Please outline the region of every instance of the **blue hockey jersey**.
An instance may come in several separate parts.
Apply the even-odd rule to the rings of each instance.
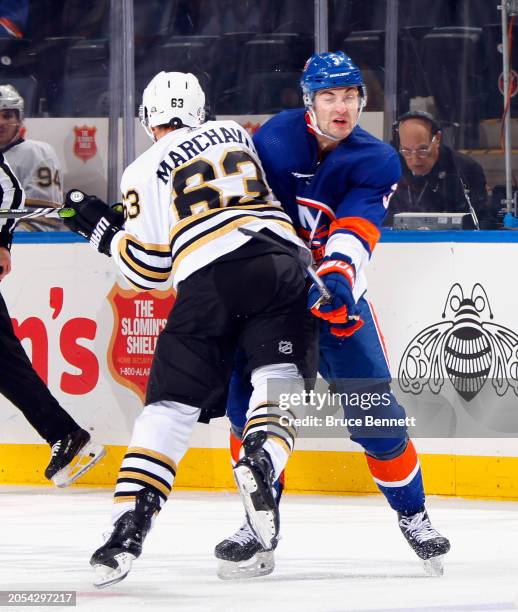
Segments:
[[[365,269],[380,235],[381,226],[391,197],[401,174],[399,159],[396,151],[358,126],[333,150],[320,158],[317,141],[303,108],[281,112],[265,123],[254,136],[254,142],[271,188],[291,218],[299,234],[311,246],[317,264],[325,256],[345,255],[350,258],[356,270],[354,294],[357,300],[366,290]]]
[[[29,0],[3,0],[0,4],[0,38],[22,38],[24,34],[24,30],[28,19],[29,5]]]

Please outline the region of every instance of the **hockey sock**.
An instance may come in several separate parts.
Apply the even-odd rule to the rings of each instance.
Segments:
[[[409,439],[402,452],[389,458],[376,457],[366,454],[368,466],[375,482],[393,509],[403,514],[413,514],[424,507],[425,497],[420,466],[417,454],[413,442]]]
[[[241,438],[236,435],[231,429],[230,431],[230,438],[229,442],[231,457],[232,465],[234,466],[240,458],[240,452],[242,445]]]
[[[276,364],[254,369],[251,378],[253,389],[247,414],[247,420],[243,434],[243,441],[251,434],[262,430],[267,435],[263,447],[269,455],[273,466],[276,480],[280,477],[293,450],[296,436],[296,427],[290,423],[295,416],[292,411],[280,409],[280,401],[273,386],[267,389],[268,380],[285,380],[291,387],[291,393],[298,389],[302,394],[303,386],[303,381],[295,364]]]
[[[169,496],[176,473],[178,464],[187,450],[189,437],[200,413],[200,409],[178,402],[168,401],[146,406],[140,416],[136,419],[131,440],[121,465],[115,490],[112,517],[113,525],[126,511],[135,509],[136,493],[145,488],[155,491],[159,495],[161,509]]]

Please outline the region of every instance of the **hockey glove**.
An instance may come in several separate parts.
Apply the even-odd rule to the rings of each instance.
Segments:
[[[81,235],[89,240],[90,244],[100,252],[110,256],[110,246],[113,236],[124,226],[124,216],[120,209],[120,204],[111,207],[95,196],[89,196],[78,189],[67,191],[64,206],[58,213],[66,227],[72,231]]]
[[[365,322],[360,318],[356,319],[352,319],[346,323],[342,324],[336,323],[330,323],[330,332],[334,335],[340,337],[348,337],[354,334]]]
[[[328,321],[331,325],[331,332],[339,336],[351,334],[360,327],[358,309],[353,294],[353,289],[355,278],[355,271],[349,260],[345,258],[333,258],[326,257],[316,272],[321,278],[333,297],[330,302],[324,302],[316,285],[311,286],[308,297],[308,305],[313,315]]]

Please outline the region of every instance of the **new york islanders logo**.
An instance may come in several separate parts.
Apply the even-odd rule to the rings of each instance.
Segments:
[[[465,297],[461,285],[455,282],[448,294],[442,315],[443,321],[430,325],[416,335],[405,349],[399,368],[399,382],[402,390],[417,395],[426,388],[436,394],[440,392],[446,378],[450,380],[456,390],[463,399],[469,402],[477,395],[489,378],[498,395],[503,396],[510,386],[518,396],[518,335],[513,330],[493,322],[494,316],[485,290],[478,282],[473,286],[470,297]]]
[[[296,199],[298,207],[298,219],[299,223],[298,232],[300,236],[306,243],[312,251],[315,263],[320,263],[324,256],[325,246],[328,237],[330,224],[336,219],[336,215],[330,206],[316,200],[305,197],[297,196]],[[298,175],[306,177],[310,175]]]

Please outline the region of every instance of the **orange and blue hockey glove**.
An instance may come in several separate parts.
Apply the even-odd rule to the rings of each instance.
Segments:
[[[315,283],[311,286],[308,296],[308,306],[314,315],[329,322],[331,333],[337,336],[349,336],[363,325],[353,294],[353,290],[355,279],[355,269],[349,258],[333,254],[333,256],[324,258],[323,262],[317,270],[317,274],[322,280],[332,296],[331,300],[322,300],[321,293]]]

